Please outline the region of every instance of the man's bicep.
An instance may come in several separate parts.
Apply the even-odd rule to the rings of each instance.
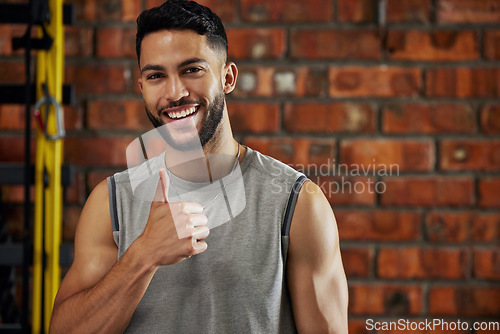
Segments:
[[[107,182],[103,181],[97,186],[89,197],[79,219],[75,237],[75,243],[74,260],[72,265],[65,277],[58,292],[55,303],[57,304],[70,296],[93,286],[107,273],[117,260],[117,248],[113,240],[109,209]]]
[[[340,253],[337,227],[334,215],[328,202],[318,186],[311,182],[306,182],[301,189],[291,224],[289,254],[287,266],[287,282],[291,297],[294,316],[298,330],[302,330],[322,332],[335,332],[342,333],[347,332],[347,286]]]

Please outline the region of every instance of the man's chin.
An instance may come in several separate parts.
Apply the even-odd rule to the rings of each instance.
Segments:
[[[176,141],[174,140],[170,142],[167,142],[168,145],[174,149],[178,151],[185,152],[189,152],[202,149],[202,146],[200,141],[199,138],[194,138],[196,139],[185,141]]]
[[[198,134],[191,136],[187,136],[183,134],[182,138],[172,136],[171,132],[169,132],[166,126],[163,126],[156,128],[157,130],[168,146],[176,150],[185,152],[190,151],[198,150],[202,148],[201,142]]]

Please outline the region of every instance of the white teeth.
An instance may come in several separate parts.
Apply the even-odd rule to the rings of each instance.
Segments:
[[[192,108],[187,109],[180,112],[170,112],[169,111],[168,116],[173,119],[182,118],[192,114],[196,111],[196,107],[192,107]]]

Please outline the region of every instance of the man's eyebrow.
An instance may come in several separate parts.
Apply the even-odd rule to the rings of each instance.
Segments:
[[[141,74],[146,71],[164,71],[165,69],[164,67],[160,65],[156,65],[148,64],[149,65],[145,65],[141,70]]]
[[[176,67],[181,68],[194,63],[200,63],[207,64],[207,61],[203,59],[195,57],[191,58],[190,58],[180,63],[180,64]]]
[[[194,57],[186,60],[180,63],[177,67],[177,68],[181,68],[187,66],[191,64],[198,63],[207,64],[209,63],[205,60],[200,58]],[[165,67],[161,66],[163,65],[157,65],[149,64],[144,66],[141,70],[141,74],[146,71],[165,71]]]

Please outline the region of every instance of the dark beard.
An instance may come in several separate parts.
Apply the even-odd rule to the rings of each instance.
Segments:
[[[156,118],[146,106],[145,106],[147,115],[153,125],[168,144],[175,149],[181,151],[191,151],[199,148],[199,143],[201,143],[201,147],[204,147],[209,141],[213,139],[222,120],[225,103],[225,94],[222,92],[214,98],[211,108],[207,110],[206,118],[202,122],[202,126],[198,133],[198,137],[185,143],[180,144],[175,142],[164,123],[160,117]],[[201,107],[205,106],[204,100],[198,103]],[[181,102],[181,103],[175,106],[180,106],[184,104],[188,104],[191,102]]]

